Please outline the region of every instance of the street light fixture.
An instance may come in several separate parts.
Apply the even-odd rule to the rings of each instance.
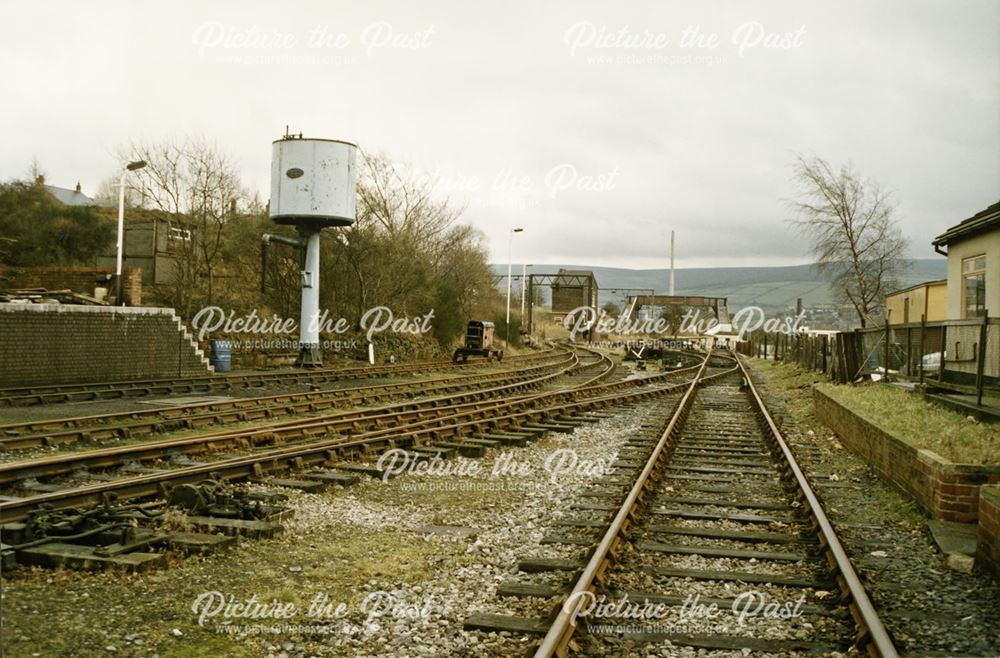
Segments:
[[[507,284],[506,307],[506,344],[509,349],[510,317],[510,309],[512,265],[512,239],[514,234],[524,231],[523,227],[514,227],[510,229],[508,244],[508,263]]]
[[[147,165],[146,161],[141,160],[128,163],[121,174],[119,189],[119,201],[117,235],[116,274],[116,304],[120,306],[124,306],[124,301],[122,295],[122,277],[123,243],[124,210],[125,188],[125,177],[127,172],[139,170]]]

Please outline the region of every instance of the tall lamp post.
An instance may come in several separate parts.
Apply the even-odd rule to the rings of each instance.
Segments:
[[[506,343],[509,348],[510,303],[511,293],[512,259],[512,238],[515,233],[523,232],[523,227],[514,227],[510,229],[508,244],[508,263],[507,284],[506,307]]]
[[[141,160],[128,163],[121,174],[119,189],[119,201],[117,235],[116,274],[116,305],[120,306],[124,306],[124,301],[122,295],[122,280],[123,246],[124,208],[125,192],[125,181],[126,173],[130,171],[135,171],[145,167],[147,163]]]

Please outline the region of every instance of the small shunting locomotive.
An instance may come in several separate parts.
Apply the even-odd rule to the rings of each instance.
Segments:
[[[453,355],[453,362],[467,361],[469,356],[482,356],[488,359],[495,358],[501,362],[504,352],[493,348],[495,331],[495,324],[487,321],[471,320],[467,326],[464,347],[456,349]]]

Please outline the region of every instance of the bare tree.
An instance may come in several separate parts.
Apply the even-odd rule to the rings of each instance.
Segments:
[[[227,223],[236,213],[239,202],[247,197],[240,182],[236,168],[227,155],[217,148],[203,142],[190,143],[187,152],[187,167],[190,178],[188,192],[188,213],[196,225],[199,238],[193,242],[199,250],[208,286],[208,304],[214,303],[215,271],[223,246],[223,234]]]
[[[356,223],[341,229],[324,231],[321,242],[320,303],[332,318],[353,316],[359,319],[370,307],[387,305],[399,316],[418,316],[434,310],[434,336],[446,349],[460,334],[469,318],[491,316],[498,299],[481,234],[458,222],[462,209],[435,195],[433,182],[405,167],[396,166],[384,155],[365,156],[360,166]],[[285,318],[294,312],[299,300],[299,254],[286,250],[274,252],[263,272],[259,256],[260,234],[273,231],[291,232],[291,228],[274,226],[261,199],[250,199],[241,186],[235,166],[218,148],[201,140],[132,145],[118,152],[121,162],[143,160],[148,164],[127,177],[130,192],[146,212],[166,219],[190,231],[190,237],[175,241],[175,277],[162,296],[185,317],[205,302],[259,307],[263,316],[279,310]],[[263,276],[269,284],[262,296],[256,284]],[[234,200],[240,220],[232,222]]]
[[[359,312],[372,303],[386,303],[378,300],[391,300],[402,312],[413,312],[432,303],[433,290],[426,284],[442,270],[455,264],[446,258],[473,237],[467,228],[454,226],[461,212],[445,200],[434,199],[432,183],[406,167],[396,165],[384,154],[363,154],[358,185],[357,222],[340,234],[340,240],[331,243],[336,263],[344,263],[353,290],[349,292],[340,284],[325,288],[332,292],[340,289],[343,299],[353,299]]]
[[[101,180],[93,197],[98,200],[112,203],[117,206],[119,195],[119,188],[120,180],[119,176],[112,175],[106,177]],[[126,207],[137,207],[142,206],[141,197],[137,190],[131,187],[126,184],[126,188],[125,203]]]
[[[442,345],[447,345],[464,327],[468,318],[489,316],[496,296],[481,235],[468,226],[458,223],[462,210],[448,199],[435,194],[434,182],[407,166],[398,166],[383,154],[364,154],[360,167],[356,224],[332,233],[323,243],[325,250],[323,280],[320,286],[321,301],[326,307],[360,314],[373,305],[390,305],[398,314],[417,314],[435,310],[435,335]]]
[[[359,201],[358,220],[361,224],[368,222],[376,224],[392,238],[404,240],[437,260],[447,248],[449,240],[448,230],[460,216],[462,210],[453,207],[449,202],[434,199],[434,182],[419,177],[412,172],[393,164],[384,154],[369,155],[365,153],[361,179],[358,188]]]
[[[28,183],[44,182],[47,173],[42,167],[37,157],[33,157],[26,173],[26,178]]]
[[[800,198],[791,202],[799,217],[788,221],[809,240],[812,254],[821,270],[831,274],[835,291],[840,300],[851,304],[857,313],[861,327],[865,327],[883,303],[886,294],[897,286],[899,277],[909,265],[904,254],[909,242],[903,235],[894,217],[895,210],[886,191],[874,180],[864,179],[848,164],[835,171],[827,161],[816,156],[808,158],[796,153],[793,178],[800,188]]]
[[[458,310],[465,319],[472,318],[487,312],[490,301],[489,296],[496,293],[493,283],[493,272],[488,264],[488,255],[484,236],[478,231],[467,225],[459,225],[452,228],[449,232],[448,246],[438,263],[437,275],[440,280],[445,281],[457,296]]]
[[[131,198],[138,196],[141,205],[161,212],[190,232],[190,239],[179,241],[178,265],[172,302],[183,312],[189,311],[198,283],[205,281],[205,298],[208,304],[214,303],[216,277],[225,240],[224,235],[227,223],[239,205],[247,201],[248,195],[242,185],[234,162],[219,147],[202,139],[189,139],[179,143],[133,144],[117,154],[123,162],[142,160],[148,164],[129,177]]]

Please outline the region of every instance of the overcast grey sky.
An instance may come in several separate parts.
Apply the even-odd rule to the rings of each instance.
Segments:
[[[53,184],[92,191],[116,169],[113,153],[122,143],[200,135],[214,141],[238,161],[248,186],[267,198],[270,145],[288,126],[309,136],[350,140],[439,177],[441,191],[467,207],[462,219],[485,232],[495,262],[506,262],[508,226],[526,227],[514,240],[514,262],[568,262],[637,268],[665,266],[670,229],[677,230],[679,266],[807,263],[805,245],[785,225],[792,152],[815,153],[837,163],[848,161],[892,190],[915,257],[933,257],[930,238],[1000,198],[1000,3],[996,0],[940,2],[546,2],[458,2],[6,2],[0,22],[0,56],[6,81],[0,117],[6,128],[0,178],[22,177],[35,157]]]

